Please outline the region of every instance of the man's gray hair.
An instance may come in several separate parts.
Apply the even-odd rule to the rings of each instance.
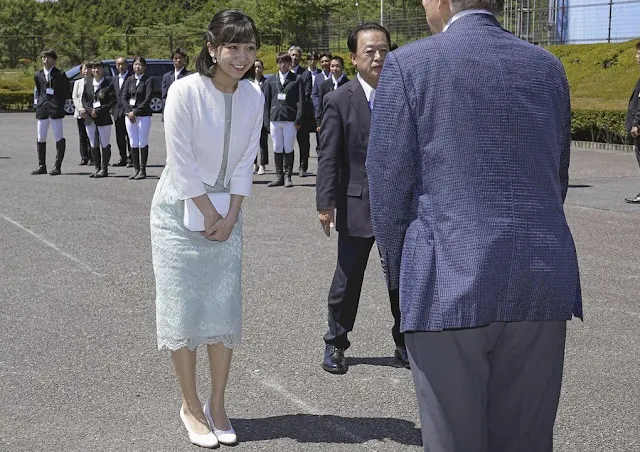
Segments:
[[[302,58],[302,51],[301,47],[294,45],[293,45],[289,48],[288,52],[291,52],[293,50],[297,51],[300,55]]]
[[[503,12],[504,6],[504,0],[451,0],[452,10],[456,13],[464,10],[475,9],[484,9],[492,12],[495,14],[499,14]]]

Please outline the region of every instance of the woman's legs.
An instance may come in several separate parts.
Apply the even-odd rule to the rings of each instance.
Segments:
[[[212,418],[216,428],[220,430],[229,430],[231,426],[225,410],[224,397],[226,386],[228,380],[232,356],[232,350],[227,348],[221,343],[218,343],[207,347],[209,359],[211,378],[211,390],[210,405]]]
[[[186,347],[172,352],[171,356],[182,394],[182,403],[186,417],[195,433],[200,434],[207,434],[210,430],[206,419],[204,415],[200,401],[197,394],[196,385],[196,350],[191,351]]]

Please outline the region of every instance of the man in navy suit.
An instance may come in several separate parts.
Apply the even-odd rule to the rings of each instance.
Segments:
[[[119,150],[120,160],[111,166],[119,167],[123,166],[132,167],[131,152],[131,148],[125,124],[125,109],[121,97],[121,89],[126,79],[133,74],[128,70],[127,61],[125,57],[118,57],[115,62],[117,74],[112,80],[116,101],[113,107],[112,112],[116,136],[116,140]]]
[[[367,173],[365,167],[372,105],[375,99],[376,88],[388,49],[390,40],[388,31],[377,24],[361,24],[349,34],[348,43],[352,61],[358,72],[357,77],[325,96],[325,107],[321,128],[322,147],[318,155],[318,169],[316,183],[316,200],[320,221],[327,237],[334,222],[338,233],[338,259],[328,298],[328,329],[324,337],[325,351],[321,367],[329,373],[342,374],[348,371],[344,354],[350,343],[347,336],[354,326],[364,275],[370,252],[375,241],[371,221]],[[408,367],[408,361],[404,338],[400,331],[400,315],[397,289],[389,292],[391,309],[394,320],[392,335],[396,346],[395,355],[401,366]],[[326,83],[330,83],[333,89],[333,82],[330,78]],[[333,218],[337,209],[337,219]]]
[[[171,54],[171,58],[175,69],[163,75],[161,89],[161,93],[163,104],[164,106],[169,88],[173,82],[190,74],[186,67],[189,59],[185,51],[180,48],[176,48]]]
[[[308,177],[307,173],[310,150],[310,139],[309,135],[312,129],[314,119],[311,100],[312,82],[312,76],[310,72],[300,65],[302,54],[302,49],[297,46],[291,46],[288,52],[292,60],[291,72],[301,78],[301,82],[303,89],[303,96],[302,100],[303,116],[302,122],[296,134],[300,154],[299,177]]]
[[[568,84],[562,64],[547,51],[519,39],[502,28],[494,16],[503,10],[503,0],[422,0],[433,36],[402,47],[388,54],[376,93],[367,158],[373,228],[390,290],[400,288],[401,328],[404,333],[419,405],[425,451],[456,452],[551,452],[554,426],[561,386],[567,320],[582,314],[579,272],[574,242],[562,208],[568,187],[571,114]]]

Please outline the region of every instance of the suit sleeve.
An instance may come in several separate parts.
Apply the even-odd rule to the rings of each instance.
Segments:
[[[167,165],[170,169],[170,178],[178,194],[178,198],[182,200],[196,197],[207,193],[198,171],[199,166],[191,145],[194,132],[192,114],[194,109],[189,98],[188,86],[176,86],[169,91],[165,108],[165,120],[164,124],[167,159]]]
[[[317,107],[315,111],[315,116],[317,124],[320,125],[322,121],[322,114],[324,106],[323,104],[325,92],[324,84],[321,84],[318,89],[318,103]]]
[[[84,109],[83,102],[83,95],[80,94],[80,89],[83,84],[84,84],[84,80],[83,79],[79,79],[74,82],[72,97],[74,104],[75,108],[79,111]]]
[[[255,108],[256,113],[249,145],[235,169],[231,177],[229,188],[230,194],[241,195],[248,198],[251,194],[253,180],[253,164],[259,149],[263,119],[260,108],[264,103],[264,96],[260,92],[260,104]]]
[[[133,111],[132,105],[129,105],[130,91],[129,85],[130,85],[132,77],[128,77],[124,82],[121,89],[120,96],[122,106],[124,110],[125,114],[127,114]]]
[[[305,103],[306,103],[304,95],[305,95],[304,86],[304,79],[301,77],[299,77],[297,83],[298,96],[298,100],[296,114],[295,125],[302,125],[304,112],[305,108]]]
[[[145,92],[145,96],[143,100],[140,104],[135,107],[134,112],[136,115],[145,111],[149,108],[150,101],[153,93],[153,87],[152,80],[150,77],[145,80],[144,84]]]
[[[162,92],[161,96],[163,101],[165,101],[167,96],[167,93],[169,85],[168,80],[168,76],[170,73],[164,75],[162,79],[161,92]]]
[[[405,234],[409,225],[417,216],[417,200],[421,186],[421,166],[420,151],[417,141],[417,130],[406,89],[399,64],[392,52],[387,57],[376,92],[375,102],[372,117],[366,165],[369,182],[372,225],[380,253],[389,290],[399,289],[401,257]]]
[[[338,188],[340,167],[342,159],[344,142],[344,136],[343,121],[333,96],[326,96],[325,109],[320,131],[322,147],[318,155],[318,164],[316,182],[316,206],[318,211],[328,209],[332,209],[336,207],[336,195]]]
[[[312,102],[314,117],[316,113],[318,107],[319,99],[319,93],[318,89],[320,84],[320,81],[322,78],[321,74],[318,74],[313,84],[312,88],[311,97],[311,102]]]
[[[88,89],[87,83],[87,79],[82,82],[85,84],[82,96],[82,104],[83,108],[87,109],[88,108],[92,108],[93,105],[92,102],[93,101],[92,96],[93,90],[91,85],[90,89]]]
[[[267,81],[264,88],[264,95],[265,99],[263,112],[263,126],[269,130],[270,126],[270,112],[272,96],[271,91],[271,82]]]
[[[571,140],[571,110],[569,88],[568,82],[564,74],[564,70],[562,69],[563,76],[562,85],[562,126],[562,145],[560,161],[559,174],[562,200],[564,203],[568,191],[569,177],[570,154]]]

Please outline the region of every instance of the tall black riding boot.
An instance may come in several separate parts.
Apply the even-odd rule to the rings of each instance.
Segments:
[[[102,165],[101,170],[94,177],[98,178],[108,177],[108,166],[111,156],[111,145],[102,148]]]
[[[140,169],[139,173],[135,178],[136,180],[145,179],[146,179],[147,175],[146,174],[146,169],[148,158],[149,148],[148,150],[148,145],[141,148],[140,149]]]
[[[39,168],[31,172],[31,175],[47,174],[46,163],[46,142],[41,143],[37,142],[38,167]]]
[[[140,149],[138,148],[133,148],[132,146],[131,151],[131,156],[133,164],[134,170],[134,174],[128,178],[132,180],[135,179],[138,175],[140,171]]]
[[[101,170],[101,161],[100,148],[96,146],[97,147],[90,147],[91,160],[93,161],[95,169],[93,173],[88,176],[94,179],[97,175]]]
[[[284,181],[283,164],[284,158],[283,153],[274,153],[274,158],[276,173],[276,179],[267,185],[269,187],[284,186]]]
[[[53,169],[48,173],[51,175],[61,175],[61,168],[62,162],[64,158],[66,147],[66,140],[63,138],[56,142],[56,157]]]
[[[294,162],[294,153],[293,152],[289,153],[284,153],[284,187],[288,188],[294,187],[291,179]]]

